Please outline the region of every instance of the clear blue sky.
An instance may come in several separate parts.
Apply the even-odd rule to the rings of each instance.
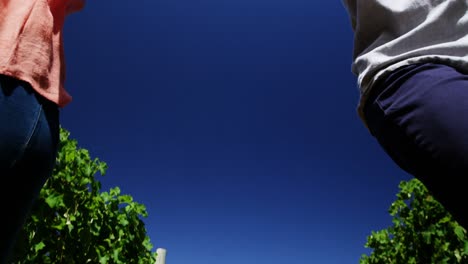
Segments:
[[[280,0],[186,0],[90,1],[82,12],[69,17],[65,30],[65,45],[67,64],[67,88],[74,100],[62,110],[61,123],[82,146],[109,165],[107,175],[99,178],[105,190],[117,186],[148,208],[149,216],[145,221],[153,246],[167,248],[167,264],[262,264],[357,263],[361,254],[368,252],[364,247],[367,234],[392,224],[387,209],[395,198],[400,180],[410,179],[385,154],[369,134],[356,113],[358,94],[355,77],[350,70],[352,55],[352,33],[347,14],[340,1]]]

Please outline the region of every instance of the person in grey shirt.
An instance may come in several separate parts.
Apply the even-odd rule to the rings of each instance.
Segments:
[[[348,13],[354,35],[352,71],[356,76],[360,95],[357,111],[365,126],[395,163],[406,172],[422,181],[434,196],[464,228],[468,230],[468,212],[466,204],[468,200],[468,193],[463,183],[468,177],[468,0],[342,0]]]

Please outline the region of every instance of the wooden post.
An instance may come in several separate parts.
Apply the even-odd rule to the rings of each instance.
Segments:
[[[156,252],[157,253],[156,264],[165,264],[166,253],[166,249],[160,248],[158,248]]]

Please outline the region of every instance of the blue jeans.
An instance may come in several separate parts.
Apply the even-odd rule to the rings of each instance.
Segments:
[[[56,154],[59,141],[59,110],[57,105],[36,94],[28,83],[0,74],[0,179],[3,187],[0,193],[0,201],[2,201],[2,223],[0,227],[0,263],[5,263],[15,242],[16,238],[26,219],[34,202],[37,198],[40,190],[46,181],[51,175],[55,164]]]
[[[465,181],[468,177],[468,75],[448,66],[431,63],[420,63],[398,69],[378,83],[373,90],[364,108],[364,114],[370,131],[386,152],[400,168],[422,181],[435,198],[441,203],[464,228],[468,230],[468,208],[466,204],[468,197]]]

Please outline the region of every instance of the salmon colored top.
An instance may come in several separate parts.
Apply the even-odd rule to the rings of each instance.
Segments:
[[[64,88],[65,76],[65,66],[63,40],[63,29],[65,18],[68,14],[81,10],[84,6],[86,0],[0,0],[0,74],[7,75],[28,82],[37,93],[63,107],[71,101],[71,97]]]

